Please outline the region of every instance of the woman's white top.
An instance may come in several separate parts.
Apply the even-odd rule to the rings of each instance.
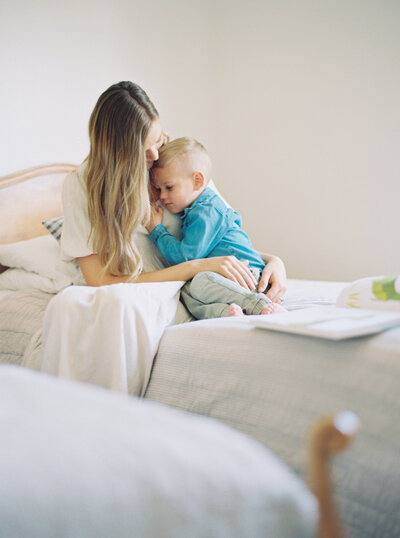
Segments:
[[[88,203],[84,175],[86,168],[86,163],[82,163],[78,168],[67,175],[63,185],[62,198],[64,213],[64,221],[61,240],[61,246],[62,258],[66,261],[70,261],[75,258],[87,256],[94,253],[91,244],[89,244],[90,224],[88,213]]]

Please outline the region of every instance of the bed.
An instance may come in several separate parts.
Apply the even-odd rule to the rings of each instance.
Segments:
[[[400,536],[400,399],[398,387],[400,376],[400,328],[394,328],[375,335],[338,342],[261,330],[252,326],[247,318],[225,319],[170,324],[163,334],[143,392],[144,398],[181,410],[213,418],[249,435],[270,449],[300,477],[305,478],[305,443],[307,433],[317,418],[333,411],[352,409],[361,417],[362,429],[352,449],[335,461],[333,472],[338,488],[335,498],[348,536],[389,538]],[[74,283],[74,275],[49,262],[57,254],[58,244],[41,223],[61,215],[60,192],[62,181],[74,165],[65,164],[42,167],[0,179],[0,244],[11,246],[5,257],[0,258],[0,327],[0,359],[2,363],[39,369],[42,323],[48,303],[60,289]],[[334,305],[337,297],[349,283],[290,279],[284,305],[290,310],[307,306]],[[39,242],[44,256],[35,258]],[[181,309],[179,322],[188,320]],[[3,263],[12,256],[16,263]]]

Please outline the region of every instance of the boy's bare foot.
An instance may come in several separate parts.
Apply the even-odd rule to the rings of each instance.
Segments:
[[[232,303],[229,307],[229,311],[228,316],[243,316],[245,315],[239,305]]]
[[[262,315],[266,315],[280,313],[288,312],[287,309],[276,303],[269,303],[261,312]]]

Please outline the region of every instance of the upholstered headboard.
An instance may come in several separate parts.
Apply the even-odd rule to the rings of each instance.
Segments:
[[[0,244],[15,242],[32,238],[47,233],[41,223],[45,219],[62,215],[61,190],[63,180],[68,173],[77,167],[72,164],[50,164],[29,169],[0,178]]]
[[[61,163],[39,166],[9,175],[0,178],[0,244],[11,243],[29,239],[45,234],[46,230],[41,224],[43,220],[62,215],[62,208],[61,193],[63,180],[68,173],[75,169],[78,165]],[[6,269],[0,265],[0,272]]]

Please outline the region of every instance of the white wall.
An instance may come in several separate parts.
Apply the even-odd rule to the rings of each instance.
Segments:
[[[400,1],[339,0],[325,1],[285,0],[278,2],[249,1],[244,9],[242,2],[227,0],[219,3],[217,44],[219,72],[219,124],[226,134],[218,139],[216,150],[218,168],[216,174],[229,188],[230,201],[243,214],[246,227],[257,246],[280,253],[287,263],[288,272],[291,277],[334,279],[352,279],[373,274],[400,272],[400,158]]]
[[[51,0],[3,0],[0,4],[0,46],[2,81],[0,88],[0,145],[1,149],[0,176],[33,165],[57,161],[80,162],[88,153],[87,123],[98,96],[110,85],[121,80],[132,80],[139,83],[147,91],[159,110],[168,131],[170,126],[180,132],[188,132],[194,126],[195,135],[203,138],[213,130],[209,122],[215,119],[208,105],[210,69],[209,9],[207,3],[195,5],[183,0],[164,1],[160,0],[135,1],[129,0],[70,0],[66,2],[55,2]],[[192,113],[194,102],[197,108]]]
[[[393,0],[279,0],[251,0],[247,2],[235,0],[178,0],[116,1],[72,0],[64,4],[47,0],[4,0],[0,5],[0,50],[2,81],[0,88],[0,175],[38,164],[60,161],[79,162],[87,155],[87,121],[98,95],[112,83],[127,78],[142,84],[159,109],[165,128],[172,136],[193,135],[208,146],[215,165],[214,177],[223,193],[242,214],[245,227],[258,248],[280,254],[286,261],[289,277],[349,280],[367,275],[400,272],[400,250],[398,246],[400,185],[399,142],[400,108],[400,2]]]

